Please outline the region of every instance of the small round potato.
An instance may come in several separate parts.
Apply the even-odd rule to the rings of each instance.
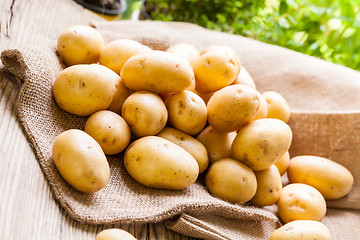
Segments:
[[[343,166],[335,162],[323,157],[314,156],[310,155],[306,155],[302,156],[298,156],[291,159],[288,170],[288,177],[290,182],[295,183],[302,183],[310,185],[317,189],[323,195],[325,199],[332,200],[341,198],[348,194],[351,190],[354,182],[354,178],[349,170]]]
[[[113,98],[111,103],[107,109],[116,113],[121,114],[122,107],[124,102],[133,92],[124,85],[121,80],[120,81],[117,88],[114,93]]]
[[[275,204],[279,199],[281,192],[282,188],[282,184],[281,177],[278,170],[275,165],[271,165],[270,167],[264,170],[260,171],[255,171],[257,182],[257,188],[255,196],[251,200],[250,202],[255,205],[260,207],[265,206],[269,206]]]
[[[181,147],[163,138],[155,136],[145,136],[131,143],[125,152],[124,159],[124,164],[126,169],[132,178],[139,183],[145,186],[153,188],[175,190],[180,190],[189,186],[195,182],[199,173],[199,167],[197,162],[191,154]]]
[[[331,238],[329,230],[323,223],[317,221],[309,220],[297,220],[288,223],[273,232],[270,237],[270,240],[330,240]]]
[[[122,117],[115,113],[107,110],[101,110],[91,115],[86,122],[85,127],[85,132],[94,138],[100,145],[106,155],[112,155],[117,154],[124,150],[128,145],[131,138],[131,134],[130,129],[126,122]]]
[[[182,91],[194,85],[195,79],[193,70],[189,62],[181,57],[171,53],[162,51],[153,51],[149,52],[137,54],[130,58],[128,60],[124,65],[120,75],[125,85],[130,89],[137,91],[148,91],[161,94],[165,93]]]
[[[267,91],[262,94],[262,95],[268,104],[268,113],[267,118],[276,118],[281,120],[285,122],[286,123],[289,121],[290,117],[290,109],[288,104],[284,97],[278,93],[273,91]]]
[[[113,98],[114,92],[115,92],[120,80],[119,76],[111,70],[103,66],[95,64],[88,65],[84,64],[79,64],[67,68],[60,72],[54,81],[53,90],[53,94],[56,102],[63,110],[81,116],[88,116],[97,111],[106,109],[110,104]]]
[[[238,56],[235,51],[231,48],[227,46],[223,45],[209,45],[201,51],[200,55],[202,55],[206,53],[215,51],[219,51],[223,53],[229,57],[236,60],[237,65],[241,66],[241,64]]]
[[[221,51],[209,51],[199,56],[193,63],[193,67],[195,75],[196,85],[195,89],[200,92],[212,92],[218,90],[231,84],[236,78],[240,70],[237,60],[233,57],[228,55]]]
[[[162,131],[157,134],[157,136],[161,137],[170,141],[178,145],[183,148],[187,151],[194,157],[197,162],[199,166],[199,173],[200,173],[204,172],[207,168],[209,164],[208,152],[207,151],[205,147],[202,143],[191,136],[176,129],[175,128],[165,127]]]
[[[219,132],[215,130],[210,126],[209,126],[204,129],[204,130],[200,132],[196,139],[202,143],[205,147],[207,150],[210,163],[213,163],[221,159],[226,158],[230,158],[232,157],[231,146],[233,141],[236,136],[236,132],[225,133],[223,132]]]
[[[171,46],[165,51],[167,51],[184,58],[186,59],[192,64],[196,58],[197,59],[200,55],[200,53],[193,45],[186,43],[179,43]]]
[[[289,126],[281,120],[264,118],[256,120],[250,123],[241,129],[240,130],[234,140],[232,146],[232,153],[234,158],[244,163],[255,171],[260,171],[269,167],[277,161],[282,156],[287,152],[290,147],[292,139],[292,132]]]
[[[278,169],[279,172],[281,176],[284,175],[287,170],[289,166],[290,160],[290,156],[288,150],[281,158],[274,163],[274,164]]]
[[[60,57],[67,66],[78,64],[86,64],[97,63],[99,60],[100,54],[104,46],[104,41],[102,35],[95,29],[91,27],[83,25],[77,25],[68,28],[63,31],[60,35],[58,39],[57,46],[57,51]]]
[[[255,195],[257,186],[256,177],[253,171],[244,164],[233,159],[229,158],[225,158],[218,161],[212,164],[209,168],[205,177],[205,183],[210,193],[225,200],[232,202],[241,203],[247,202]]]
[[[92,193],[101,190],[108,182],[110,175],[110,171],[107,159],[99,144],[89,135],[83,131],[76,129],[72,129],[64,132],[57,136],[53,144],[52,150],[52,154],[56,168],[57,168],[64,180],[77,190],[86,193]]]
[[[134,93],[127,98],[124,103],[122,109],[122,116],[128,124],[133,134],[134,134],[138,137],[153,135],[155,135],[162,130],[165,126],[167,122],[168,117],[168,113],[165,105],[162,99],[156,94],[151,92],[145,91],[140,91]]]
[[[254,118],[252,119],[255,120],[265,118],[267,117],[268,111],[267,103],[265,99],[264,99],[260,93],[258,95],[260,101],[260,105],[258,110]]]
[[[238,84],[239,85],[234,85],[228,86],[214,93],[207,104],[208,120],[209,125],[215,129],[219,131],[227,132],[231,132],[236,131],[254,119],[258,110],[259,110],[260,104],[259,93],[255,90],[247,86]]]
[[[310,220],[321,221],[324,217],[326,213],[327,208],[325,200],[321,193],[313,187],[305,184],[298,183],[294,183],[288,185],[284,187],[281,193],[278,203],[278,212],[281,219],[286,223],[296,220]]]
[[[149,52],[153,50],[152,49],[136,41],[128,39],[118,39],[106,44],[101,53],[99,63],[109,68],[118,74],[119,74],[123,66],[128,59],[133,56],[139,53]]]
[[[235,80],[232,84],[243,84],[255,89],[256,89],[256,85],[253,79],[250,74],[245,68],[244,66],[241,66],[240,72]]]
[[[190,135],[195,135],[199,133],[205,126],[207,122],[207,109],[205,104],[201,97],[199,97],[196,93],[189,91],[185,90],[180,92],[174,93],[169,96],[168,97],[165,102],[168,112],[168,120],[170,124],[175,128]]]
[[[112,229],[108,229],[104,230],[97,234],[96,239],[94,240],[136,240],[136,239],[133,235],[126,231],[121,229],[113,228]]]

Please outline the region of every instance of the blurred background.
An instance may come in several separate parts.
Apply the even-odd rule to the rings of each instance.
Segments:
[[[209,29],[235,34],[284,47],[352,68],[360,71],[360,0],[354,0],[227,0],[121,0],[96,0],[106,2],[122,2],[118,7],[121,11],[111,15],[107,14],[103,16],[109,20],[120,20],[124,19],[145,20],[178,21],[194,23]]]

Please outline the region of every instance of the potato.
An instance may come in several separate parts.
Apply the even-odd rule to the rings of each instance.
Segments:
[[[248,86],[254,89],[256,89],[256,85],[253,79],[250,74],[245,68],[244,66],[241,66],[240,71],[237,77],[233,83],[231,84],[243,84]]]
[[[133,235],[126,231],[121,229],[114,228],[110,229],[103,230],[99,233],[98,233],[95,240],[136,240],[136,239]]]
[[[116,113],[121,114],[122,107],[124,102],[133,92],[124,85],[123,86],[121,79],[120,81],[116,90],[115,90],[111,104],[109,105],[107,109]]]
[[[126,87],[135,91],[149,91],[161,94],[171,92],[178,92],[186,89],[194,84],[195,79],[193,69],[188,61],[169,52],[157,51],[148,52],[137,54],[130,58],[124,65],[120,75]]]
[[[201,97],[194,93],[190,91],[185,90],[183,91],[171,94],[166,100],[165,103],[168,113],[168,121],[170,125],[177,129],[190,135],[195,135],[199,133],[205,126],[207,122],[207,109],[205,104]]]
[[[282,183],[280,174],[278,170],[275,165],[271,165],[270,167],[264,170],[260,171],[255,171],[256,178],[257,182],[257,188],[255,196],[251,200],[250,202],[255,205],[260,207],[265,206],[269,206],[275,204],[278,200],[280,196],[282,188]]]
[[[290,117],[290,109],[288,104],[284,97],[278,93],[273,91],[267,91],[262,94],[262,95],[268,104],[268,113],[267,118],[276,118],[281,120],[285,122],[286,123],[289,121]]]
[[[274,164],[277,168],[281,176],[284,175],[287,170],[289,166],[290,160],[289,152],[287,151],[281,158],[274,163]]]
[[[204,172],[207,168],[209,164],[208,152],[207,151],[205,147],[202,143],[191,136],[176,129],[175,128],[165,127],[162,131],[157,134],[157,136],[161,137],[170,141],[178,145],[183,148],[187,151],[194,157],[197,162],[199,166],[199,173],[200,173]]]
[[[254,172],[244,164],[233,159],[229,158],[225,158],[218,161],[212,164],[209,168],[205,177],[205,183],[210,193],[225,200],[232,202],[239,203],[244,203],[248,201],[255,195],[257,186],[256,178]]]
[[[255,90],[247,86],[238,84],[239,85],[234,85],[228,86],[214,93],[207,104],[208,120],[209,125],[215,129],[219,131],[227,132],[231,132],[236,131],[254,119],[259,108],[260,104],[259,93]]]
[[[264,99],[260,93],[258,95],[260,101],[260,105],[258,111],[257,111],[255,116],[252,120],[260,119],[265,118],[267,117],[268,113],[267,107],[267,103],[265,99]]]
[[[199,165],[191,154],[181,147],[163,138],[155,136],[145,136],[131,143],[125,152],[124,159],[124,164],[126,169],[132,178],[139,183],[145,186],[153,188],[175,190],[180,190],[189,186],[195,182],[199,173]]]
[[[89,135],[83,131],[76,129],[72,129],[64,132],[57,136],[52,147],[52,155],[56,167],[65,181],[77,190],[86,193],[92,193],[101,190],[108,182],[110,175],[110,169],[106,157],[99,144]]]
[[[120,77],[111,70],[103,66],[95,64],[87,65],[82,64],[69,67],[60,72],[54,81],[53,90],[53,94],[56,102],[63,110],[81,116],[88,116],[97,111],[106,109],[110,104],[113,98],[114,93],[120,81]]]
[[[241,129],[240,130],[234,140],[232,146],[232,153],[234,158],[244,163],[255,171],[260,171],[269,167],[277,161],[282,156],[287,152],[291,144],[292,138],[292,132],[289,126],[281,120],[275,119],[269,119],[265,118],[256,120],[250,123]]]
[[[288,185],[284,187],[281,193],[279,200],[277,204],[278,208],[278,213],[281,219],[286,223],[296,220],[310,220],[321,221],[324,217],[327,209],[325,200],[321,193],[313,187],[305,184],[298,183],[294,183]]]
[[[195,93],[200,97],[202,98],[205,103],[206,104],[207,104],[212,95],[217,91],[213,92],[205,93],[199,92],[195,90],[194,93]]]
[[[130,129],[126,122],[122,117],[115,113],[107,110],[101,110],[91,115],[86,122],[85,127],[85,132],[87,133],[97,141],[106,155],[112,155],[117,154],[124,150],[128,145],[131,138],[131,134]]]
[[[210,126],[208,126],[195,138],[199,141],[206,147],[208,154],[210,164],[211,163],[213,163],[221,159],[226,158],[230,158],[232,157],[231,146],[233,141],[236,136],[236,132],[225,133],[223,132],[219,132],[215,130]]]
[[[123,66],[128,59],[133,56],[139,53],[143,53],[152,51],[152,49],[136,41],[128,39],[119,39],[112,41],[105,46],[102,51],[100,57],[99,63],[109,68],[118,74],[119,74]]]
[[[67,28],[60,35],[58,39],[57,46],[57,51],[60,57],[65,64],[69,66],[77,64],[86,64],[97,63],[99,60],[100,54],[104,46],[104,41],[102,35],[95,29],[91,27],[83,25],[78,25]]]
[[[212,92],[218,90],[231,84],[236,78],[240,70],[240,67],[237,61],[234,57],[230,56],[225,53],[221,51],[209,51],[199,56],[193,63],[193,67],[195,75],[195,80],[196,82],[195,89],[200,92]]]
[[[335,162],[323,157],[308,155],[298,156],[291,159],[288,170],[288,177],[291,183],[302,183],[310,185],[317,189],[324,197],[324,198],[329,200],[338,199],[348,194],[352,188],[354,182],[354,178],[349,170],[343,166]]]
[[[134,93],[127,98],[124,103],[122,109],[122,116],[128,124],[133,134],[134,134],[138,137],[145,136],[154,135],[161,131],[165,126],[167,122],[168,117],[168,113],[165,105],[163,101],[157,94],[146,91],[140,91]]]
[[[198,50],[193,45],[186,43],[178,43],[169,47],[166,51],[172,53],[176,55],[184,58],[188,60],[190,63],[191,65],[194,61],[194,60],[198,58],[200,54]]]
[[[329,230],[323,223],[317,221],[309,220],[297,220],[288,223],[273,232],[270,237],[270,240],[326,240],[330,240],[331,238]]]
[[[232,59],[234,59],[239,67],[241,67],[241,64],[238,56],[235,51],[231,48],[227,46],[223,45],[209,45],[201,51],[200,55],[202,55],[206,53],[215,51],[219,51],[223,53]]]

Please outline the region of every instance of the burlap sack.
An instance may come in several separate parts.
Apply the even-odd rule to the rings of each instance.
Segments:
[[[82,18],[78,15],[72,20],[65,18],[63,26],[50,33],[38,29],[40,36],[30,37],[28,46],[22,43],[14,44],[16,49],[3,51],[1,57],[5,68],[24,82],[18,98],[18,107],[19,119],[35,151],[40,164],[57,200],[73,218],[87,223],[144,222],[169,220],[168,227],[174,230],[190,236],[208,239],[266,239],[278,225],[275,208],[255,208],[247,205],[231,204],[210,195],[205,188],[201,177],[195,184],[182,191],[169,191],[146,188],[134,182],[124,169],[120,155],[108,158],[111,168],[111,178],[109,184],[100,192],[93,194],[83,194],[73,189],[61,178],[54,165],[51,156],[52,143],[57,135],[63,131],[72,128],[83,129],[86,118],[78,117],[63,111],[55,104],[51,93],[52,83],[55,77],[63,67],[56,54],[56,39],[61,30],[66,27],[92,18],[87,15]],[[292,110],[290,125],[294,133],[294,139],[290,152],[291,156],[311,154],[327,157],[344,165],[352,172],[355,178],[354,188],[349,195],[340,200],[328,202],[329,207],[360,209],[359,148],[360,99],[356,96],[360,89],[360,74],[355,71],[311,57],[278,47],[236,36],[207,30],[194,25],[182,23],[144,22],[110,22],[101,21],[92,23],[103,35],[107,42],[120,38],[134,39],[156,49],[165,49],[172,44],[180,42],[189,42],[200,50],[210,44],[222,44],[233,48],[239,55],[242,63],[254,78],[259,91],[274,90],[280,92],[288,101]],[[70,10],[75,13],[84,11],[69,0],[63,0],[58,8],[59,16]],[[37,0],[35,3],[48,1]]]

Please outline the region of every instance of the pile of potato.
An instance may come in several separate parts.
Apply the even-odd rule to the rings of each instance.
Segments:
[[[259,93],[250,75],[241,64],[235,52],[226,46],[208,46],[200,52],[191,44],[175,44],[165,51],[153,50],[133,40],[119,39],[105,45],[101,34],[93,28],[85,26],[73,26],[62,33],[58,40],[57,52],[67,67],[54,79],[53,94],[57,105],[67,112],[88,118],[84,130],[72,129],[59,135],[53,143],[53,157],[55,164],[63,178],[78,191],[89,193],[100,191],[107,183],[111,172],[105,155],[114,155],[124,151],[124,166],[133,179],[144,186],[161,189],[178,190],[186,188],[195,182],[200,174],[204,172],[206,187],[212,195],[234,203],[249,203],[259,207],[277,204],[280,218],[287,224],[275,232],[271,239],[300,239],[299,233],[330,239],[329,231],[320,222],[326,212],[326,199],[338,199],[349,193],[353,184],[353,176],[346,168],[328,159],[315,156],[299,156],[290,160],[288,151],[292,140],[292,132],[287,123],[290,117],[288,102],[278,93],[273,91]],[[281,177],[286,171],[291,183],[283,188]]]

